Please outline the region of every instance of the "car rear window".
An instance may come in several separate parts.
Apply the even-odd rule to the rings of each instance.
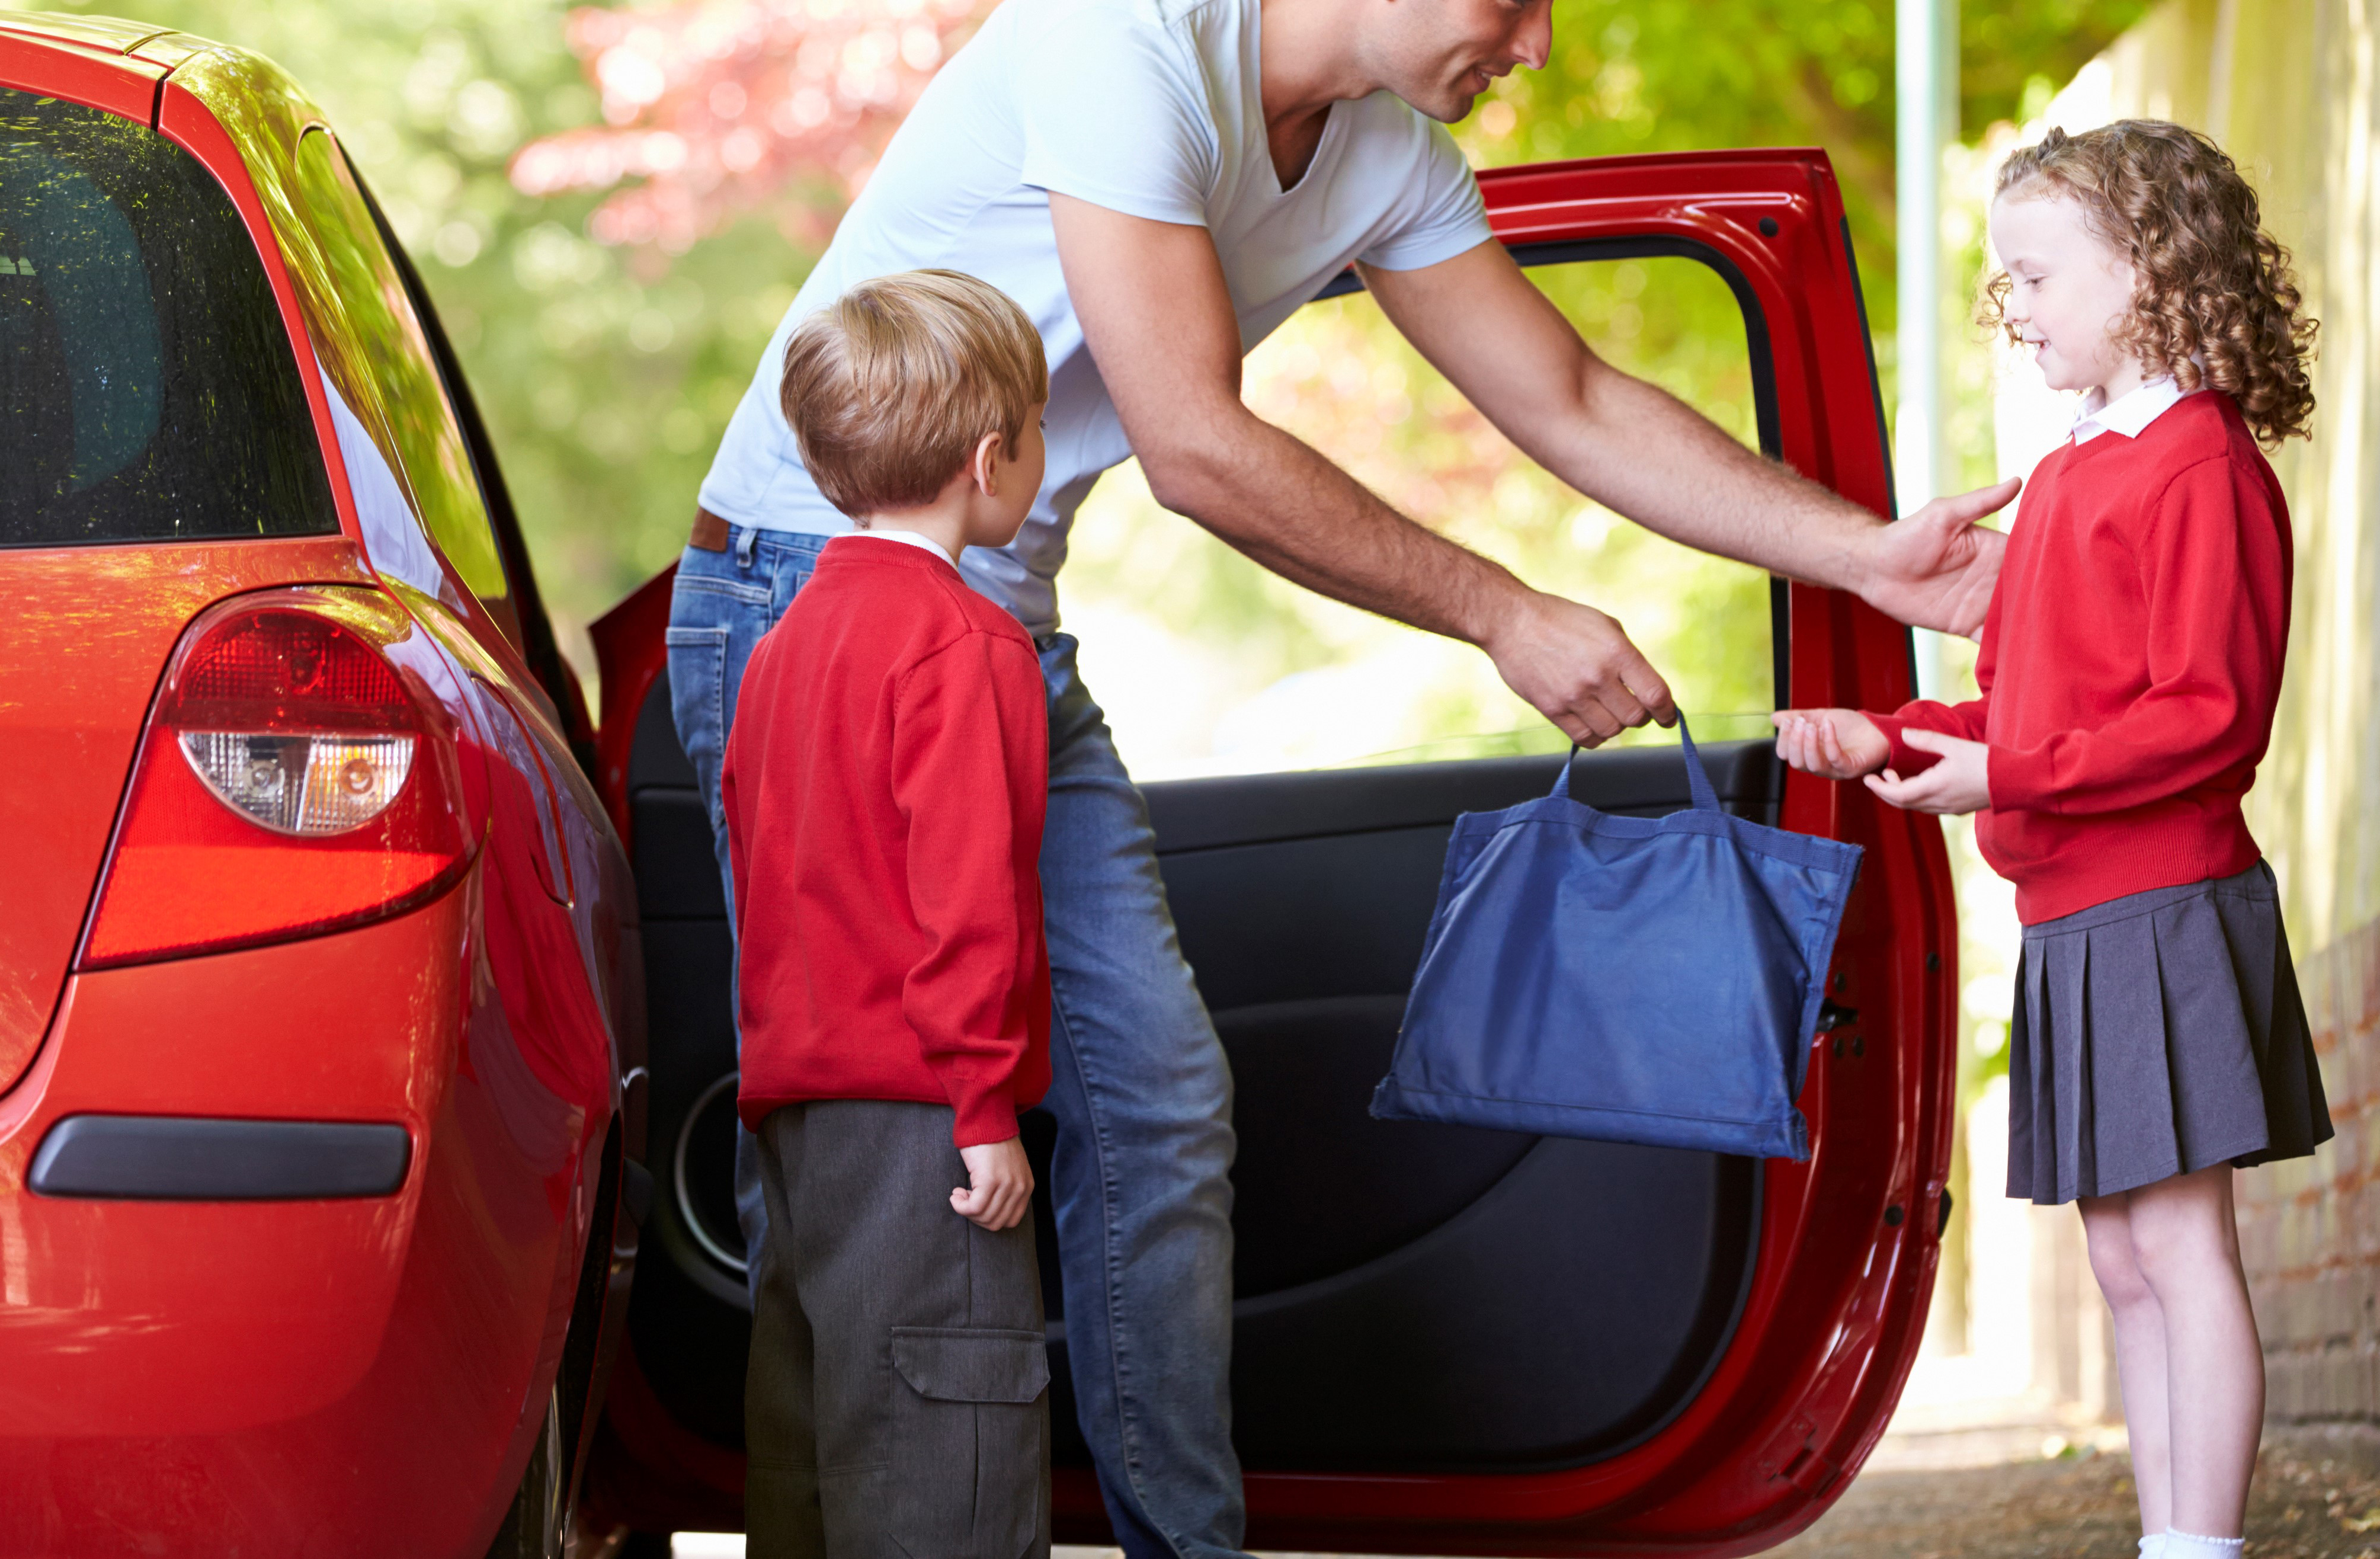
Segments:
[[[337,530],[334,503],[290,344],[253,241],[224,189],[194,158],[148,128],[107,113],[0,87],[0,547],[321,534]]]

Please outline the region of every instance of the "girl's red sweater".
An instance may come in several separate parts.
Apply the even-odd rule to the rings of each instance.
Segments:
[[[740,1115],[752,1127],[781,1104],[828,1098],[949,1103],[961,1148],[1016,1137],[1018,1113],[1048,1089],[1050,999],[1038,869],[1047,798],[1047,691],[1033,642],[1014,619],[967,587],[949,562],[897,540],[849,536],[832,541],[784,616],[757,645],[740,686],[722,776],[739,938]]]
[[[1986,620],[1976,671],[1981,698],[1954,706],[1922,700],[1875,720],[1892,741],[1891,766],[1907,775],[1937,761],[1902,739],[1911,725],[1987,744],[1991,809],[1978,817],[1978,840],[1987,862],[2014,883],[2020,920],[2034,925],[2132,893],[2232,875],[2260,859],[2240,807],[2270,738],[2289,627],[2293,548],[2285,500],[2277,479],[2228,395],[2205,390],[2184,397],[2131,439],[2112,431],[2044,458],[2028,486]]]

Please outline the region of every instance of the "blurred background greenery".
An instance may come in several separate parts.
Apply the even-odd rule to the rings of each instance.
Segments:
[[[67,0],[59,9],[123,12],[269,54],[314,92],[417,257],[486,410],[566,647],[591,678],[583,625],[676,555],[700,475],[771,330],[915,91],[987,9],[976,0],[690,0],[574,9],[554,0]],[[1278,581],[1155,505],[1129,467],[1106,480],[1085,510],[1062,603],[1135,766],[1145,775],[1334,761],[1474,738],[1530,744],[1543,736],[1475,654],[1333,606]],[[1766,589],[1749,571],[1692,556],[1579,500],[1512,451],[1409,351],[1361,298],[1310,308],[1251,359],[1249,398],[1422,519],[1557,588],[1619,614],[1700,714],[1748,715],[1767,708]],[[1477,165],[1732,145],[1823,145],[1841,177],[1892,405],[1892,7],[1890,0],[1556,0],[1551,64],[1502,81],[1455,133]],[[1566,266],[1540,278],[1598,348],[1749,434],[1741,323],[1723,287],[1690,262]],[[1961,97],[1966,135],[2037,109],[2052,88],[2146,8],[2145,0],[2009,0],[1967,7]],[[1988,475],[1987,435],[1970,474]]]

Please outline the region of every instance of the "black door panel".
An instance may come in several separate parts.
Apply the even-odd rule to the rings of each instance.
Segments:
[[[1237,1079],[1235,1437],[1250,1467],[1414,1470],[1557,1467],[1608,1454],[1650,1432],[1684,1403],[1724,1350],[1755,1253],[1758,1175],[1749,1161],[1369,1118],[1368,1099],[1386,1070],[1455,817],[1546,794],[1560,761],[1548,757],[1173,782],[1146,788],[1180,936]],[[647,925],[658,1240],[674,1271],[639,1281],[632,1321],[655,1388],[686,1423],[732,1444],[738,1435],[745,1328],[731,1190],[733,1045],[726,985],[731,952],[704,811],[658,686],[642,713],[629,773],[636,866]],[[1684,773],[1676,749],[1637,749],[1583,756],[1573,771],[1572,794],[1613,812],[1653,816],[1686,804]],[[1046,1188],[1050,1122],[1037,1112],[1025,1125],[1039,1178],[1059,1459],[1086,1460],[1075,1429]],[[1779,786],[1767,742],[1706,747],[1713,780],[1730,810],[1772,822]]]
[[[1355,994],[1403,997],[1417,966],[1451,831],[1451,819],[1437,824],[1160,855],[1183,946],[1211,1014],[1221,1015],[1245,1006]]]
[[[1652,1431],[1686,1402],[1722,1353],[1750,1273],[1757,1205],[1757,1168],[1750,1160],[1541,1138],[1489,1192],[1423,1238],[1345,1273],[1236,1306],[1234,1372],[1235,1443],[1250,1468],[1511,1471],[1569,1465],[1615,1451]]]
[[[1370,1089],[1385,1072],[1402,1013],[1402,995],[1357,995],[1244,1007],[1220,1015],[1216,1023],[1232,1064],[1240,1150],[1234,1169],[1237,1297],[1249,1300],[1336,1277],[1402,1248],[1475,1203],[1528,1154],[1535,1138],[1427,1122],[1375,1122],[1368,1117]]]

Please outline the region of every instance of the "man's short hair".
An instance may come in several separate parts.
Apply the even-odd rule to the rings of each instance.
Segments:
[[[799,323],[785,347],[780,401],[811,477],[828,501],[851,517],[918,506],[931,501],[963,468],[981,437],[997,431],[1012,457],[1034,408],[1049,398],[1048,375],[1042,342],[1027,316],[1006,294],[976,277],[949,270],[917,270],[864,281]]]

